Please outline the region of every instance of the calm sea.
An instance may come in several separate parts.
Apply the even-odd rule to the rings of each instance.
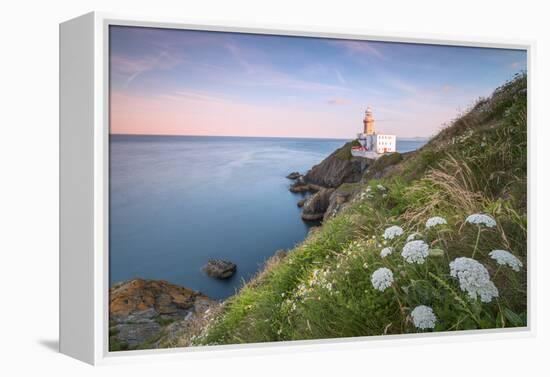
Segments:
[[[204,293],[213,298],[221,299],[232,295],[243,283],[254,275],[266,260],[278,249],[287,249],[302,241],[308,231],[308,226],[300,218],[300,211],[296,204],[302,195],[288,192],[289,181],[284,176],[293,171],[305,172],[343,144],[345,140],[263,138],[111,135],[110,141],[110,284],[137,277],[166,280]],[[200,269],[211,258],[227,259],[237,264],[237,272],[231,279],[220,281],[206,276]],[[397,140],[398,151],[405,152],[419,148],[425,142],[418,140]]]

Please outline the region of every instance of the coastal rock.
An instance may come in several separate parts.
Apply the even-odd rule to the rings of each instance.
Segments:
[[[300,208],[302,208],[307,200],[307,198],[303,198],[305,199],[302,199],[297,202],[297,206]]]
[[[331,188],[322,188],[308,199],[304,204],[303,209],[301,216],[303,220],[310,221],[315,221],[323,219],[325,213],[329,205],[330,201],[330,196],[335,190]]]
[[[332,217],[333,217],[343,208],[344,204],[348,202],[353,192],[342,190],[336,189],[331,195],[329,199],[329,204],[325,212],[323,218],[323,222]]]
[[[211,259],[203,268],[203,270],[208,276],[220,279],[226,279],[232,276],[235,272],[237,267],[234,263],[227,261],[216,259]]]
[[[110,350],[133,349],[152,341],[160,335],[167,323],[178,321],[185,321],[203,311],[208,307],[217,302],[198,292],[163,281],[139,279],[133,279],[113,286],[109,291]],[[154,347],[151,343],[147,345]]]
[[[291,172],[290,174],[285,177],[289,179],[291,180],[294,180],[299,178],[302,175],[298,172]]]
[[[335,188],[344,183],[352,183],[359,182],[366,170],[374,161],[368,158],[356,157],[351,157],[351,148],[354,142],[349,142],[334,152],[317,165],[313,166],[303,177],[304,184],[311,184],[324,187]]]
[[[306,182],[304,178],[304,176],[300,176],[300,177],[296,179],[292,185],[290,186],[289,191],[296,193],[315,192],[320,190],[321,188],[320,186],[310,183]]]

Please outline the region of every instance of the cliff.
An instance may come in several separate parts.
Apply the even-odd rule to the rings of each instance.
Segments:
[[[357,182],[361,179],[364,172],[374,160],[356,157],[351,157],[351,147],[357,143],[357,141],[350,141],[334,152],[319,164],[312,167],[303,177],[305,182],[308,183],[328,188],[335,188],[344,183],[350,183]]]
[[[382,156],[376,160],[351,156],[351,147],[357,143],[356,140],[347,143],[327,157],[320,163],[311,168],[304,176],[299,176],[289,189],[293,192],[314,192],[302,204],[302,219],[308,221],[315,221],[324,220],[337,214],[361,188],[360,183],[364,184],[371,179],[380,179],[388,174],[405,158],[410,157],[413,153],[402,154],[394,153]]]
[[[414,153],[389,155],[362,166],[354,165],[354,160],[344,152],[352,145],[347,144],[303,176],[294,186],[314,191],[303,207],[315,215],[326,205],[323,224],[283,258],[270,260],[259,274],[235,295],[226,300],[191,343],[195,345],[249,343],[362,336],[526,326],[527,317],[527,124],[527,77],[522,74],[495,90],[491,97],[478,100],[469,110],[461,114],[422,148]],[[471,264],[483,272],[478,285],[466,286],[455,270]],[[492,250],[505,250],[513,265],[503,266]],[[430,321],[419,323],[415,313],[416,308],[430,314]],[[472,218],[487,218],[486,227],[472,222]],[[400,232],[388,232],[392,226]],[[381,280],[380,271],[387,273]]]

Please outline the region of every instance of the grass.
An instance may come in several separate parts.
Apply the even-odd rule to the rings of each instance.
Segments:
[[[352,159],[351,152],[352,147],[356,146],[360,146],[360,144],[358,140],[354,140],[347,143],[343,146],[335,151],[335,156],[341,160],[348,160]]]
[[[366,178],[366,183],[353,185],[353,202],[284,257],[271,259],[263,270],[237,293],[226,301],[189,343],[199,345],[242,343],[408,333],[427,331],[443,331],[522,326],[526,325],[527,192],[526,76],[520,75],[495,91],[491,98],[481,99],[419,151],[399,161],[391,161],[396,167],[379,179]],[[484,266],[499,292],[498,297],[487,303],[471,298],[450,274],[449,263],[458,257],[471,257],[475,250],[475,260]],[[416,232],[429,248],[429,254],[423,264],[408,264],[401,255],[407,236]],[[437,318],[434,329],[418,329],[412,321],[411,312],[418,305],[430,306]],[[524,264],[518,273],[507,266],[499,266],[488,254],[493,249],[507,249]],[[391,269],[394,283],[382,292],[374,288],[371,279],[373,272],[382,267]],[[479,227],[466,222],[466,217],[474,213],[486,213],[496,220],[496,227]],[[404,229],[404,234],[391,240],[382,238],[385,228],[396,224]],[[424,222],[432,216],[442,216],[448,223],[428,230]],[[383,259],[379,254],[383,247],[393,247],[393,253]]]

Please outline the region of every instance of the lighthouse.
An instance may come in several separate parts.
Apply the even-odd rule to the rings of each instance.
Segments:
[[[361,145],[352,147],[351,156],[371,158],[375,159],[385,153],[392,153],[396,151],[396,136],[387,134],[377,134],[375,128],[375,122],[372,109],[369,105],[366,110],[363,120],[363,132],[357,135],[357,139]]]
[[[363,134],[367,135],[371,135],[376,133],[375,130],[375,120],[374,120],[371,107],[369,106],[365,112],[365,116],[363,120],[364,128]]]

